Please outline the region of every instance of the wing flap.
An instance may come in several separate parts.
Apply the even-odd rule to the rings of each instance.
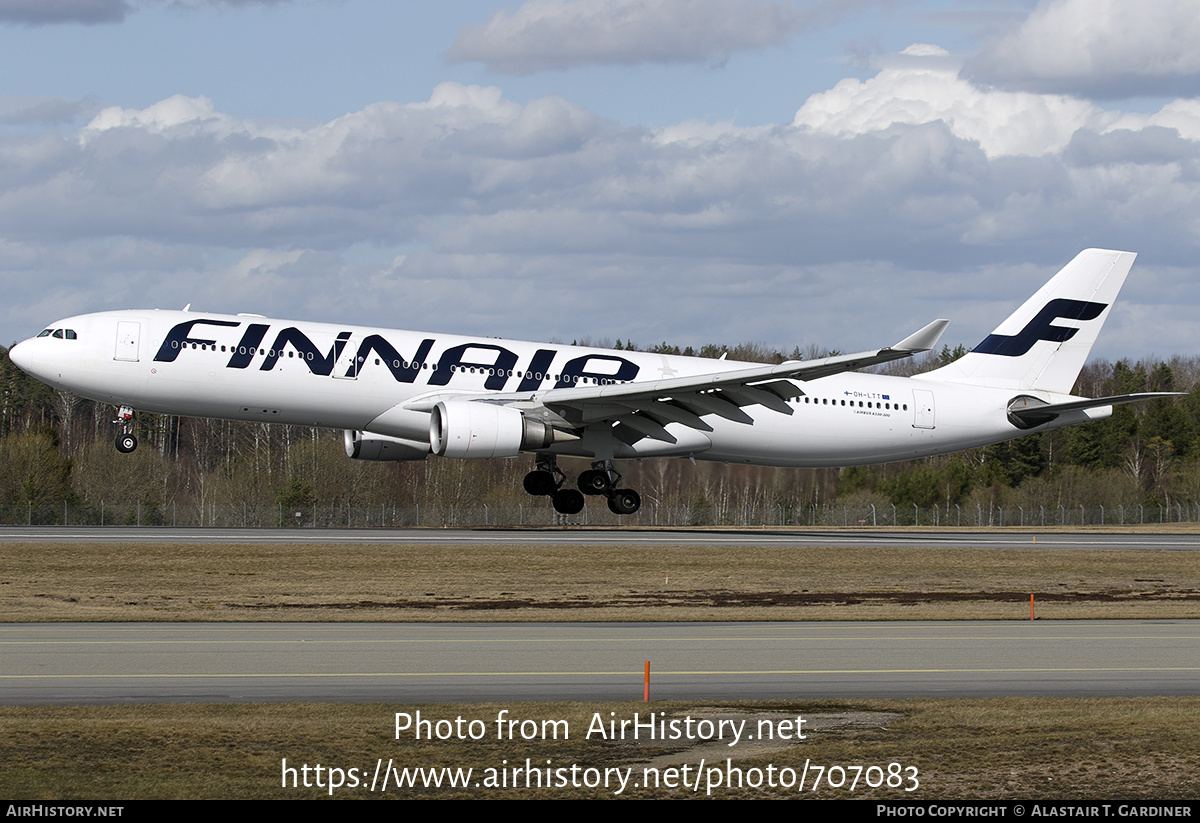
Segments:
[[[626,403],[620,404],[633,411],[638,411],[664,424],[671,422],[676,422],[696,430],[710,433],[714,429],[699,416],[668,401],[652,401],[644,404]]]
[[[731,387],[727,386],[721,389],[721,393],[729,395],[741,405],[760,405],[784,414],[791,415],[794,410],[778,395],[770,391],[753,386],[744,385],[744,386]]]
[[[636,414],[622,416],[616,420],[620,423],[648,437],[675,445],[679,440],[657,422],[646,417]]]
[[[754,420],[735,404],[715,394],[708,393],[706,394],[695,393],[679,395],[674,398],[676,403],[701,415],[712,413],[731,421],[752,425]]]
[[[797,397],[804,396],[805,392],[795,383],[789,380],[774,380],[770,381],[748,384],[756,389],[768,391],[785,400],[791,399]]]

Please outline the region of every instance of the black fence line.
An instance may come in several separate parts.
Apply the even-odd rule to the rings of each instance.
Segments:
[[[685,504],[659,505],[647,503],[634,515],[616,515],[607,510],[602,497],[596,497],[577,515],[556,514],[546,499],[505,506],[420,506],[339,504],[287,507],[281,505],[144,503],[52,504],[0,504],[0,524],[11,526],[94,526],[252,528],[386,528],[495,526],[499,527],[561,525],[625,526],[840,527],[873,528],[894,526],[1030,528],[1056,526],[1106,526],[1163,523],[1200,522],[1200,503],[1194,501],[1167,505],[1128,505],[1007,507],[972,505],[918,507],[895,505],[869,506],[782,504],[766,506],[724,507]]]

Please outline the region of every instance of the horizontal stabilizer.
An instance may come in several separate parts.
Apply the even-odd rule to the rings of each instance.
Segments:
[[[1140,393],[1079,400],[1061,403],[1048,404],[1036,398],[1028,396],[1020,396],[1011,401],[1008,408],[1009,420],[1020,429],[1031,428],[1050,422],[1063,413],[1074,411],[1146,401],[1161,398],[1181,396],[1185,393],[1173,392],[1159,392],[1155,393]]]

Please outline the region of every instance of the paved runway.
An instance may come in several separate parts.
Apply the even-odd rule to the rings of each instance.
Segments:
[[[0,704],[268,701],[383,701],[396,703],[544,700],[640,700],[644,661],[651,661],[653,699],[885,698],[915,697],[1200,695],[1200,621],[961,622],[585,624],[0,624]]]
[[[0,624],[0,704],[295,700],[421,702],[494,700],[639,699],[644,661],[651,660],[654,698],[731,699],[1037,695],[1084,696],[1200,694],[1200,621],[1018,621],[1006,622],[578,624]],[[1200,535],[1152,535],[842,531],[742,530],[318,530],[2,527],[0,541],[272,543],[276,542],[573,545],[885,546],[1074,549],[1086,548],[1198,550]]]
[[[1200,534],[1158,534],[1042,533],[1028,530],[973,532],[935,531],[921,532],[853,530],[725,529],[657,529],[649,530],[553,529],[240,529],[85,527],[9,527],[0,527],[0,542],[61,542],[134,543],[165,542],[210,543],[297,543],[593,545],[823,546],[952,547],[962,548],[1133,549],[1200,550]]]

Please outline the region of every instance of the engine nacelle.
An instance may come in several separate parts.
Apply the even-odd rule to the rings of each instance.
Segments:
[[[353,459],[372,461],[402,461],[423,460],[429,455],[429,446],[425,443],[354,430],[344,430],[344,443],[347,456]]]
[[[544,422],[528,417],[517,409],[480,402],[458,401],[438,402],[430,416],[430,449],[440,456],[460,458],[516,457],[520,452],[548,448],[554,441],[555,430]]]

